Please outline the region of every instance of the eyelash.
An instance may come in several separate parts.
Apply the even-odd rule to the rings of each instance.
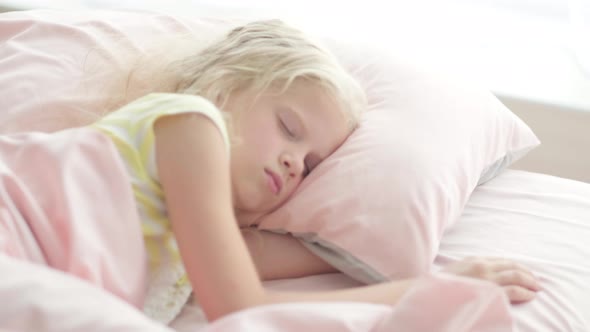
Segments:
[[[295,135],[288,127],[282,119],[279,119],[280,126],[285,134],[289,137],[293,139],[296,138]],[[304,161],[304,170],[302,174],[303,178],[309,175],[312,170],[307,161]]]
[[[282,119],[279,119],[280,125],[283,131],[291,138],[295,138],[295,134],[291,131]]]

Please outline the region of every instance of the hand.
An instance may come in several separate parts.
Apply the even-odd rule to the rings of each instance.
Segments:
[[[443,268],[442,272],[485,280],[493,282],[497,284],[503,288],[511,303],[519,303],[531,301],[540,289],[540,284],[536,277],[526,268],[512,261],[506,259],[490,258],[466,258],[466,259],[450,264]]]

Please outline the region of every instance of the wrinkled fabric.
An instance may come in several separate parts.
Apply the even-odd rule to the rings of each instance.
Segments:
[[[233,331],[280,332],[320,331],[325,332],[491,332],[515,332],[508,310],[507,300],[498,287],[490,283],[452,276],[439,275],[422,278],[403,296],[395,307],[383,305],[349,302],[288,303],[256,307],[231,314],[210,324],[192,325],[176,331],[222,332]],[[137,309],[95,286],[54,269],[48,269],[40,265],[0,254],[0,297],[4,305],[0,305],[0,331],[39,332],[152,332],[170,332],[174,330],[150,320]]]
[[[160,325],[151,321],[134,308],[141,304],[145,291],[145,251],[135,204],[123,165],[110,141],[100,133],[89,128],[63,130],[55,134],[27,133],[0,137],[0,251],[0,299],[12,305],[0,305],[0,328],[28,331],[119,331],[122,325],[131,330],[167,330]],[[300,331],[305,329],[327,331],[438,331],[442,332],[481,331],[513,331],[506,299],[499,287],[489,283],[450,276],[429,276],[419,280],[395,307],[350,302],[332,303],[297,303],[263,306],[235,313],[203,327],[202,331]]]
[[[299,331],[348,332],[368,331],[373,332],[406,331],[411,332],[488,332],[496,331],[507,332],[515,331],[508,309],[508,303],[500,288],[490,283],[448,275],[437,275],[422,278],[403,296],[395,307],[383,305],[350,302],[302,303],[295,303],[265,306],[239,312],[219,320],[199,331],[208,332],[241,331],[271,332],[278,331],[292,332]]]
[[[65,130],[56,134],[28,133],[0,137],[0,250],[12,257],[47,266],[76,276],[104,289],[137,306],[142,305],[145,292],[146,262],[143,240],[134,200],[128,178],[122,163],[110,140],[97,131],[87,128]]]

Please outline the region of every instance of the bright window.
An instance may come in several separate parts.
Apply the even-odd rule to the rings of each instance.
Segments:
[[[156,10],[183,15],[201,15],[244,16],[253,18],[279,16],[302,24],[320,32],[391,48],[392,52],[412,50],[414,56],[439,63],[470,75],[481,81],[497,94],[590,110],[590,0],[400,0],[394,1],[372,0],[343,1],[311,0],[112,0],[0,0],[0,7],[36,8],[42,6],[73,8],[98,8]]]

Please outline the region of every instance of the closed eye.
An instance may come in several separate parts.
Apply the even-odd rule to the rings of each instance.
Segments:
[[[279,124],[282,130],[288,137],[293,139],[296,138],[295,134],[286,124],[283,120],[279,118]]]

